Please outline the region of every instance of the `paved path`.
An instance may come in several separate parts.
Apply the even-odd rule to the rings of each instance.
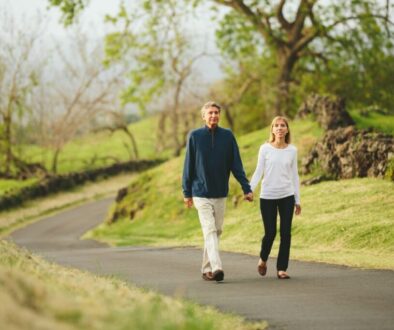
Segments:
[[[147,287],[166,294],[185,297],[200,303],[213,305],[224,311],[240,314],[251,320],[263,319],[268,321],[271,329],[389,329],[394,329],[394,271],[362,270],[325,264],[292,261],[290,271],[293,279],[286,281],[275,279],[275,259],[270,259],[268,266],[268,275],[263,279],[256,272],[256,257],[242,254],[222,253],[225,270],[225,281],[221,283],[205,282],[200,278],[199,269],[201,258],[201,250],[193,248],[167,248],[123,247],[115,248],[93,241],[80,241],[79,236],[102,221],[112,200],[108,199],[88,204],[55,215],[14,232],[10,237],[17,243],[55,262],[87,270],[99,274],[114,275],[143,287]]]

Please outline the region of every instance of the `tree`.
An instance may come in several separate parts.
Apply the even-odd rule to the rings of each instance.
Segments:
[[[38,86],[42,68],[44,63],[37,54],[39,37],[43,30],[43,26],[39,22],[39,17],[31,24],[31,28],[27,31],[18,28],[13,18],[5,12],[2,12],[1,24],[0,41],[2,46],[0,49],[0,86],[1,96],[0,100],[1,146],[1,152],[4,156],[4,164],[2,176],[12,177],[12,168],[24,163],[17,158],[13,150],[14,138],[13,133],[16,119],[22,119],[28,108],[27,101],[33,90]]]
[[[109,65],[124,58],[129,62],[130,69],[128,74],[129,84],[122,94],[123,104],[132,103],[137,104],[142,112],[146,111],[149,106],[157,107],[158,102],[169,105],[171,122],[173,153],[177,157],[184,146],[180,119],[184,118],[181,113],[181,102],[186,96],[186,87],[192,76],[195,63],[202,57],[206,55],[204,51],[193,53],[193,45],[184,31],[185,21],[188,17],[190,8],[181,5],[174,0],[168,1],[144,1],[142,8],[137,9],[133,12],[128,12],[125,7],[121,6],[120,11],[116,17],[108,17],[109,21],[118,26],[123,25],[122,31],[109,34],[106,39],[106,52]]]
[[[210,3],[230,9],[221,21],[221,26],[217,32],[218,42],[225,56],[239,59],[253,56],[269,58],[274,60],[274,66],[271,71],[272,76],[268,77],[274,87],[275,97],[272,105],[276,114],[294,114],[292,107],[295,95],[294,90],[295,86],[301,84],[304,73],[313,73],[317,71],[317,67],[333,59],[331,51],[336,47],[342,47],[344,38],[347,34],[351,43],[360,43],[364,40],[357,40],[357,32],[364,22],[372,20],[379,26],[379,34],[387,39],[391,39],[393,23],[390,19],[390,11],[393,6],[389,0],[377,2],[373,0],[324,1],[318,0],[279,0],[275,1],[263,0],[183,0],[194,5],[201,3]],[[360,63],[356,61],[350,64],[356,68]],[[346,56],[349,52],[340,52]],[[383,57],[389,61],[392,57]],[[163,3],[158,0],[152,2]],[[331,74],[326,70],[324,74]]]
[[[379,110],[383,113],[394,112],[394,96],[392,92],[394,88],[394,47],[392,38],[388,38],[384,25],[380,24],[379,19],[372,16],[368,19],[364,19],[355,26],[350,26],[348,33],[337,36],[337,42],[333,43],[327,41],[323,44],[327,54],[324,58],[317,58],[314,63],[308,63],[313,69],[312,74],[306,74],[301,84],[301,90],[307,90],[319,93],[330,93],[346,98],[348,107],[364,112],[367,108]]]
[[[186,96],[186,86],[192,76],[195,64],[200,58],[206,55],[204,51],[193,52],[192,38],[184,33],[193,6],[188,6],[187,1],[181,2],[173,0],[165,1],[152,1],[144,0],[128,11],[123,3],[117,16],[108,16],[107,21],[113,23],[120,31],[109,34],[106,39],[107,66],[122,61],[127,61],[130,68],[128,75],[129,84],[122,94],[122,104],[135,103],[144,115],[149,106],[157,109],[160,104],[171,103],[171,116],[173,154],[178,156],[183,146],[183,140],[180,119],[182,119],[180,105]],[[79,11],[83,10],[87,1],[49,0],[51,5],[59,7],[63,14],[63,21],[66,25],[72,23]]]
[[[139,159],[139,154],[136,140],[133,133],[130,130],[125,115],[119,111],[109,111],[108,114],[111,119],[111,124],[102,127],[97,130],[107,130],[113,133],[119,131],[123,132],[129,138],[131,147],[125,142],[124,145],[129,154],[130,159]],[[133,153],[129,150],[132,149]]]
[[[290,113],[290,103],[291,99],[290,90],[296,67],[305,58],[323,57],[326,52],[321,46],[324,41],[328,40],[332,43],[339,41],[338,37],[347,32],[348,26],[372,17],[381,20],[389,30],[392,24],[389,19],[388,12],[390,8],[389,1],[383,6],[376,5],[376,1],[368,0],[337,2],[331,2],[324,5],[317,0],[301,0],[296,3],[290,0],[270,1],[224,0],[211,0],[213,2],[233,9],[224,18],[218,36],[225,51],[236,52],[240,55],[245,55],[239,45],[239,41],[248,44],[256,41],[256,35],[260,38],[259,48],[268,49],[276,61],[276,96],[274,105],[276,114]]]
[[[57,173],[59,156],[65,145],[74,138],[77,134],[88,130],[90,123],[101,115],[116,111],[119,106],[118,97],[118,90],[122,88],[122,68],[118,67],[109,69],[104,67],[103,61],[104,57],[102,40],[95,44],[89,43],[87,38],[77,27],[68,40],[68,46],[63,48],[57,47],[56,58],[56,65],[57,71],[53,72],[51,79],[41,84],[40,89],[34,96],[34,114],[37,118],[36,122],[40,123],[39,140],[41,144],[53,150],[53,155],[51,163],[51,173]]]

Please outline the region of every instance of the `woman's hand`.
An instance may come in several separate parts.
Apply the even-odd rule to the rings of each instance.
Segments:
[[[300,215],[301,213],[301,205],[300,204],[296,204],[295,207],[295,215]]]

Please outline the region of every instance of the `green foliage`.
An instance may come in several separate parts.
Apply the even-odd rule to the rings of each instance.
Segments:
[[[261,54],[264,43],[255,28],[250,22],[245,20],[241,15],[232,11],[227,13],[219,23],[219,27],[216,33],[217,44],[222,53],[227,57],[234,59],[243,59],[246,57],[255,57]]]
[[[392,43],[393,25],[386,20],[386,7],[371,0],[361,0],[346,2],[316,3],[311,21],[306,20],[303,35],[315,34],[313,41],[298,54],[295,64],[290,73],[291,79],[288,115],[294,115],[299,105],[310,92],[337,94],[346,98],[351,108],[362,108],[371,104],[390,111],[394,110],[394,97],[392,91],[394,87],[394,56]],[[294,35],[286,31],[278,20],[276,5],[267,1],[263,2],[245,2],[249,12],[255,15],[248,15],[234,8],[222,18],[217,34],[217,43],[224,57],[241,65],[245,62],[260,64],[265,61],[270,62],[271,70],[256,70],[250,66],[244,69],[250,73],[259,72],[264,90],[260,94],[266,108],[259,107],[258,111],[263,112],[272,107],[273,99],[278,87],[280,62],[278,54],[286,51],[280,48],[286,43],[291,46],[290,40]],[[288,5],[286,15],[291,24],[296,17],[297,12]],[[258,28],[257,19],[265,23],[270,22],[270,28]],[[233,90],[237,88],[238,81],[234,81]],[[270,96],[268,102],[264,98],[265,94]],[[224,0],[213,2],[225,4]],[[389,4],[389,10],[394,7]],[[232,77],[230,73],[228,80]]]
[[[383,12],[380,17],[376,17],[375,4],[368,1],[359,1],[352,4],[349,10],[362,18],[351,24],[346,24],[346,33],[337,33],[333,39],[323,39],[323,47],[326,54],[324,58],[314,58],[311,62],[303,61],[303,67],[308,67],[313,71],[306,75],[302,82],[300,90],[304,93],[311,91],[315,92],[336,94],[345,98],[350,108],[363,110],[367,107],[379,107],[382,111],[394,113],[394,94],[390,91],[394,90],[394,50],[392,38],[392,26],[382,20]]]
[[[78,14],[84,9],[86,5],[89,0],[48,0],[50,6],[57,7],[61,10],[62,14],[62,20],[64,25],[67,26],[71,25],[75,20]]]
[[[187,7],[172,0],[170,1],[144,1],[132,11],[127,11],[125,6],[121,5],[119,12],[116,16],[107,16],[106,20],[123,32],[114,32],[106,36],[105,45],[106,58],[105,63],[109,65],[119,61],[125,61],[130,69],[127,75],[129,84],[127,88],[121,93],[122,104],[135,103],[144,114],[147,110],[147,106],[162,95],[172,90],[180,78],[184,79],[182,71],[187,62],[191,61],[190,42],[182,33],[181,21],[187,14]]]
[[[211,90],[218,100],[226,105],[230,104],[229,109],[224,109],[230,112],[233,119],[234,125],[233,130],[239,134],[245,133],[259,129],[268,125],[273,114],[272,109],[275,97],[271,87],[275,83],[274,79],[277,72],[275,65],[269,55],[262,54],[260,57],[256,57],[252,60],[246,58],[235,63],[229,59],[225,64],[225,77],[219,82],[212,86]],[[245,84],[250,84],[242,95],[238,94],[244,89]]]

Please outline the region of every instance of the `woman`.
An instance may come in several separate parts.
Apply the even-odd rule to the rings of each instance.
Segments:
[[[277,277],[280,279],[289,279],[290,277],[287,273],[291,240],[291,227],[294,208],[296,216],[300,214],[301,210],[299,190],[299,179],[297,165],[297,150],[295,146],[290,144],[291,137],[288,122],[284,117],[278,116],[273,119],[271,126],[270,137],[269,141],[260,147],[256,169],[251,180],[251,187],[253,192],[263,176],[261,188],[260,201],[260,208],[264,225],[265,233],[262,241],[258,271],[261,276],[265,276],[267,269],[267,262],[276,234],[276,221],[278,210],[280,217],[280,245],[277,263]]]

